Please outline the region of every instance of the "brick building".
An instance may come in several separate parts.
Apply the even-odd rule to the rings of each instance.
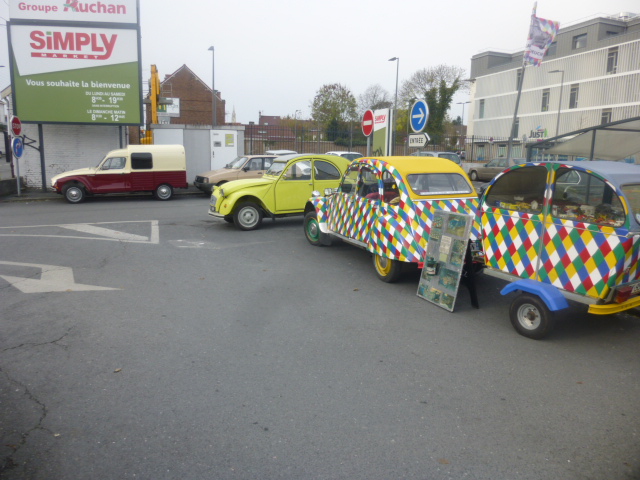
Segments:
[[[199,125],[212,125],[212,89],[204,82],[190,69],[185,64],[173,73],[165,76],[160,88],[160,97],[174,100],[173,105],[160,105],[158,115],[158,124]],[[221,97],[220,91],[216,91],[216,118],[218,126],[225,125],[226,102]],[[133,144],[140,142],[138,127],[131,127],[129,131],[129,142]],[[151,107],[147,97],[145,101],[145,116],[146,128],[149,128],[151,121]]]
[[[179,113],[166,116],[162,115],[163,119],[169,119],[160,123],[191,125],[212,125],[212,89],[185,65],[166,77],[161,83],[161,97],[179,99]],[[221,97],[220,92],[216,91],[216,121],[217,125],[225,125],[225,102]],[[166,111],[171,112],[170,107]]]

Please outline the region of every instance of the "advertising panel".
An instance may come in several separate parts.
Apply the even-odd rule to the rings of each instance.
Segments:
[[[142,98],[140,64],[139,29],[137,23],[127,26],[121,23],[112,27],[105,19],[120,15],[130,20],[137,20],[137,1],[128,0],[118,5],[95,3],[41,1],[37,4],[13,1],[11,3],[11,12],[18,11],[19,19],[12,19],[8,29],[11,60],[12,87],[15,111],[25,123],[115,124],[124,125],[138,125],[142,123]],[[87,22],[78,22],[77,18],[90,18],[101,21],[100,26]],[[71,17],[77,21],[48,24],[38,20],[67,20]],[[33,9],[23,9],[22,5],[32,5]],[[87,16],[77,17],[80,13]]]
[[[372,149],[371,155],[376,156],[388,156],[391,143],[390,137],[392,128],[392,109],[381,109],[374,111],[374,123]]]

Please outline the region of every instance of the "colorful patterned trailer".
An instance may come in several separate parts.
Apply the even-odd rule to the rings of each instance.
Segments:
[[[391,282],[397,280],[405,263],[421,263],[429,237],[434,211],[441,210],[475,215],[478,205],[477,195],[467,176],[459,166],[448,159],[425,157],[385,157],[381,158],[360,158],[353,162],[345,174],[337,192],[324,196],[316,195],[309,200],[305,209],[304,231],[309,242],[317,246],[330,244],[332,238],[337,237],[349,243],[365,249],[372,253],[376,273],[382,281]]]
[[[640,305],[640,273],[638,266],[640,243],[640,166],[616,162],[565,162],[530,163],[509,168],[493,180],[483,196],[472,234],[480,239],[484,253],[485,273],[511,281],[501,293],[522,292],[513,302],[510,308],[511,323],[518,332],[530,338],[542,338],[553,329],[555,312],[568,306],[567,299],[589,305],[589,313],[604,314],[620,312]]]

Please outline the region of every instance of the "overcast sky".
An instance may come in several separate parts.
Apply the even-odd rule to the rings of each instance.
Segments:
[[[228,122],[235,108],[237,122],[257,121],[260,110],[265,115],[293,115],[299,109],[298,118],[309,118],[311,100],[323,84],[340,83],[348,87],[356,97],[372,84],[381,84],[393,97],[396,83],[396,63],[387,60],[399,56],[399,84],[418,70],[443,64],[463,67],[468,75],[471,56],[489,49],[512,53],[524,49],[533,3],[529,0],[471,0],[435,1],[399,0],[383,2],[379,0],[325,0],[321,2],[282,0],[261,1],[255,0],[217,2],[161,0],[140,0],[142,47],[142,76],[146,93],[151,64],[156,64],[162,78],[185,64],[210,86],[212,79],[212,52],[207,48],[215,46],[215,87],[226,101]],[[538,2],[537,16],[560,22],[561,28],[598,15],[617,15],[621,12],[640,13],[640,0],[542,0]],[[0,56],[0,65],[8,65],[6,27],[2,26]],[[9,15],[8,0],[0,0],[0,15],[3,25]],[[0,68],[0,89],[10,84],[8,68]],[[453,104],[450,114],[456,116],[462,114],[462,105]],[[453,102],[467,101],[468,95],[458,95]]]

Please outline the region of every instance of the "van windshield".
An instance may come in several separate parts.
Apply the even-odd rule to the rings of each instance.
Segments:
[[[96,167],[96,168],[100,168],[100,167],[106,159],[108,157],[103,157],[99,162]]]

